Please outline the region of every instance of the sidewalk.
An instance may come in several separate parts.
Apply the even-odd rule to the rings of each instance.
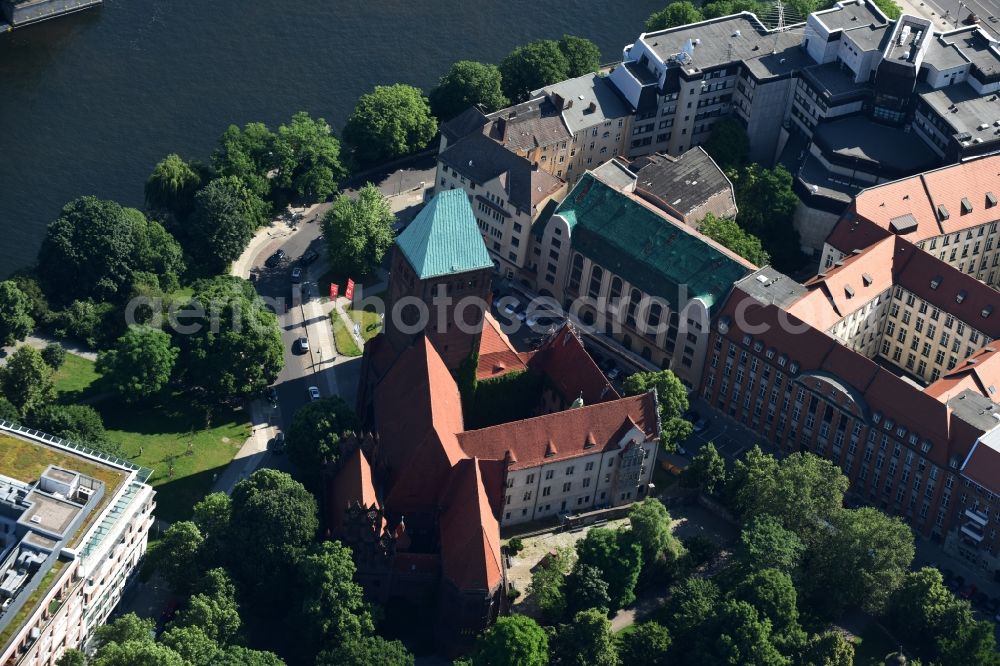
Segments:
[[[221,492],[229,494],[237,483],[250,475],[261,465],[268,454],[268,443],[277,433],[277,427],[271,426],[268,416],[268,408],[264,407],[261,400],[251,400],[249,404],[249,408],[251,427],[251,435],[234,457],[218,476],[211,492]]]
[[[79,345],[73,342],[58,339],[43,335],[36,335],[27,336],[24,341],[8,347],[2,347],[2,354],[0,354],[0,364],[19,346],[26,344],[36,349],[41,350],[47,345],[53,343],[61,345],[67,352],[91,361],[96,361],[97,353],[90,349]]]
[[[236,276],[248,279],[254,260],[264,247],[273,240],[287,238],[297,233],[301,225],[278,218],[271,221],[269,225],[260,228],[250,241],[242,254],[231,266],[230,274]],[[307,207],[293,208],[288,209],[294,213],[301,213],[307,218],[318,208],[324,204],[316,203]]]

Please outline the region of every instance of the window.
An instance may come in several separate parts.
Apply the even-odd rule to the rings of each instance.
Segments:
[[[551,487],[552,486],[545,486],[542,490],[542,497],[547,497],[550,495]]]
[[[534,483],[535,477],[536,476],[532,473],[527,476],[525,482],[526,485],[530,485]]]
[[[569,492],[571,489],[571,482],[567,482],[563,484],[562,491],[564,493]]]
[[[585,466],[585,471],[587,472],[592,471],[594,467],[594,463],[592,462],[587,462]]]
[[[581,254],[576,254],[573,259],[570,274],[568,287],[574,291],[579,289],[583,267],[583,258]]]
[[[588,295],[592,298],[596,298],[599,296],[603,279],[603,269],[596,265],[595,264],[592,268],[589,288],[588,291]]]
[[[568,476],[573,475],[575,470],[575,466],[570,466],[566,468],[565,475]]]
[[[530,490],[525,492],[523,497],[523,501],[530,501],[532,496],[532,492]]]
[[[554,475],[554,471],[552,470],[548,470],[545,472],[544,479],[546,480],[550,480],[552,479]]]

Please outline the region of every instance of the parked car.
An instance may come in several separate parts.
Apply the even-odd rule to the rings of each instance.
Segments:
[[[269,268],[273,268],[279,265],[284,258],[287,256],[283,249],[279,249],[269,257],[265,262],[265,266]]]
[[[317,260],[319,256],[317,252],[313,249],[309,249],[300,257],[300,263],[307,266],[311,264]]]
[[[705,419],[700,419],[693,423],[693,431],[696,433],[700,433],[707,429],[708,424]]]
[[[304,337],[298,338],[297,342],[298,348],[300,353],[307,353],[310,348],[308,338]]]
[[[275,454],[280,455],[284,454],[285,446],[285,436],[283,432],[279,432],[276,436],[272,441],[272,450]]]
[[[291,279],[292,283],[300,283],[303,271],[301,267],[297,266],[291,271]]]
[[[266,395],[268,400],[272,406],[277,406],[278,398],[276,389],[272,386],[267,388]]]
[[[310,386],[308,389],[309,396],[311,401],[315,401],[320,399],[321,395],[318,387],[314,386]]]

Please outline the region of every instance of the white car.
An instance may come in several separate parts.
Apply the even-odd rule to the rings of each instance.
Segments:
[[[513,315],[518,307],[520,306],[520,302],[514,301],[512,302],[508,302],[503,308],[504,314],[509,315]]]
[[[309,396],[311,401],[315,401],[320,399],[321,397],[318,387],[314,386],[310,386],[308,389]]]
[[[298,340],[298,346],[301,353],[306,353],[309,351],[310,347],[308,338],[304,337],[300,337]]]

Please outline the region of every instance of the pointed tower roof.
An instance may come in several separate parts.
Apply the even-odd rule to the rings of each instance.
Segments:
[[[424,208],[396,240],[397,245],[421,280],[445,275],[461,273],[493,267],[467,196],[463,190],[457,189],[439,192]]]

